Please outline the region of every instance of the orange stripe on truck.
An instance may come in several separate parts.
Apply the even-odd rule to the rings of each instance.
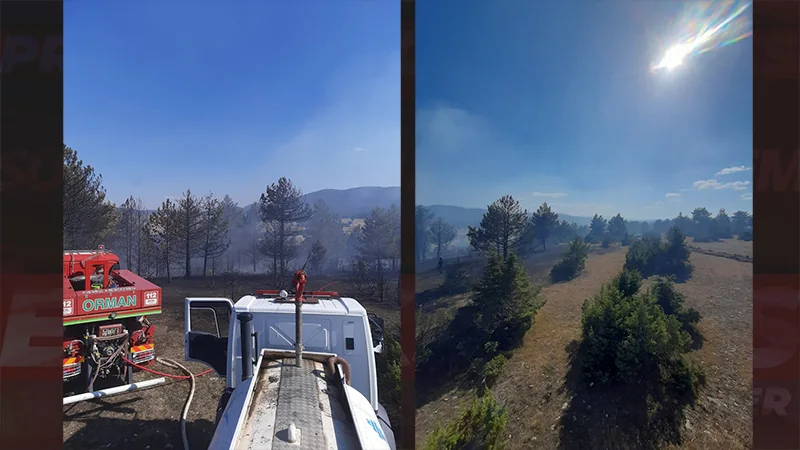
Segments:
[[[78,363],[82,363],[84,361],[84,357],[80,356],[78,357],[64,358],[63,361],[63,365],[65,366]]]
[[[151,350],[154,348],[154,344],[145,344],[143,345],[135,346],[131,347],[131,353],[137,353],[145,351]]]

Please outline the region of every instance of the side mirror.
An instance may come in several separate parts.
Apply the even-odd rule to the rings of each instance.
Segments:
[[[384,319],[378,316],[373,313],[369,313],[368,316],[369,323],[373,344],[373,348],[376,353],[382,353],[382,346],[384,339]]]

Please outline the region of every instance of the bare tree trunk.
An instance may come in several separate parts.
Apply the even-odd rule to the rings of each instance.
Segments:
[[[204,248],[203,263],[203,276],[205,279],[207,272],[208,255],[209,241],[209,237],[207,233],[206,240],[206,244]]]
[[[211,274],[210,287],[214,288],[216,269],[215,271],[216,265],[216,258],[213,258],[212,261]],[[205,275],[205,269],[204,271],[204,277]]]
[[[171,275],[169,259],[169,252],[167,252],[165,263],[166,269],[167,279],[168,283],[171,283]]]
[[[191,240],[189,236],[190,228],[187,222],[185,233],[186,231],[185,258],[185,275],[187,278],[191,276]]]

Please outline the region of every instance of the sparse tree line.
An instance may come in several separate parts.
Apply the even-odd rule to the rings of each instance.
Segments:
[[[467,235],[471,246],[474,250],[482,252],[492,250],[506,258],[511,252],[524,255],[534,252],[540,245],[545,251],[548,244],[554,245],[568,240],[572,237],[586,231],[586,227],[579,227],[577,224],[559,220],[558,216],[547,203],[543,203],[533,214],[529,215],[527,210],[522,210],[519,202],[510,195],[506,195],[489,205],[478,227],[469,227]]]
[[[673,219],[658,220],[653,223],[653,230],[659,233],[666,233],[672,226],[676,226],[685,234],[693,238],[695,242],[711,242],[723,239],[730,239],[735,235],[741,240],[752,241],[753,216],[745,211],[737,211],[729,216],[725,209],[720,209],[715,217],[706,208],[700,207],[693,210],[690,216],[686,216],[681,213]]]
[[[505,257],[512,251],[524,256],[541,248],[546,251],[547,246],[567,242],[579,236],[588,244],[601,244],[606,247],[613,243],[629,244],[635,237],[651,234],[664,235],[674,226],[679,228],[684,234],[693,238],[695,242],[707,242],[737,237],[744,240],[752,240],[752,215],[744,211],[737,211],[729,216],[725,209],[720,209],[715,217],[704,207],[694,209],[689,217],[680,213],[673,219],[661,219],[653,222],[625,220],[620,213],[608,219],[595,213],[588,227],[562,221],[546,202],[530,215],[512,196],[507,195],[490,204],[478,227],[469,227],[468,236],[471,247],[478,251],[494,250]]]
[[[662,235],[668,233],[673,226],[681,230],[684,234],[693,238],[695,242],[710,242],[737,237],[742,240],[752,240],[752,215],[744,211],[737,211],[729,216],[725,209],[720,209],[715,217],[705,207],[698,207],[693,210],[689,217],[680,212],[674,219],[661,219],[650,222],[625,220],[618,214],[609,220],[604,219],[603,216],[595,214],[591,221],[585,240],[590,243],[601,243],[605,246],[613,242],[619,242],[627,245],[634,237],[652,235]]]
[[[64,145],[64,249],[92,249],[103,243],[119,255],[123,266],[146,277],[203,276],[235,272],[270,273],[276,285],[284,286],[291,272],[302,265],[315,274],[349,274],[362,294],[385,299],[396,295],[400,237],[399,210],[393,206],[389,209],[375,208],[362,224],[345,229],[342,219],[333,213],[322,200],[311,206],[305,202],[302,192],[285,176],[268,186],[256,202],[242,209],[227,194],[220,199],[212,194],[197,196],[188,189],[177,200],[167,199],[154,211],[147,210],[140,199],[130,196],[119,208],[107,199],[101,175],[78,158],[76,151]]]
[[[441,218],[437,217],[427,208],[418,204],[415,209],[415,252],[419,261],[423,261],[427,259],[431,250],[435,250],[435,258],[440,258],[457,236],[457,231],[454,226],[446,222]]]

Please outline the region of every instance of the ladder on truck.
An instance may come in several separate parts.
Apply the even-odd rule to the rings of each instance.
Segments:
[[[302,356],[302,365],[297,367],[294,352],[277,352],[264,349],[259,356],[240,412],[237,426],[229,449],[239,450],[303,450],[307,449],[350,450],[392,450],[368,401],[355,389],[349,386],[349,368],[346,361],[336,355],[306,352]]]

